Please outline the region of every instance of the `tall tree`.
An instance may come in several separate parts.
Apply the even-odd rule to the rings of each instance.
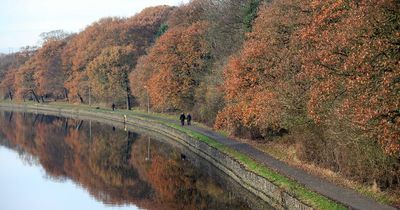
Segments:
[[[207,31],[208,24],[204,22],[197,22],[188,27],[182,26],[175,27],[167,31],[156,43],[150,50],[146,58],[141,59],[136,69],[131,76],[132,89],[136,91],[133,93],[139,97],[141,96],[136,92],[144,93],[149,92],[151,103],[157,110],[178,109],[192,109],[195,102],[194,97],[195,89],[199,86],[199,82],[209,70],[210,54],[209,47],[205,39],[205,35]],[[143,105],[147,102],[144,98],[140,98]],[[147,90],[142,89],[147,87]]]
[[[35,69],[31,61],[28,61],[28,62],[18,69],[15,76],[15,80],[16,96],[20,99],[25,99],[28,95],[38,103],[40,103],[39,98],[39,97],[36,92],[36,84],[34,76],[35,70]]]
[[[40,34],[40,36],[42,40],[43,44],[47,43],[45,42],[56,41],[60,41],[64,40],[73,35],[73,34],[67,32],[63,30],[55,30],[48,32],[44,32]]]
[[[26,47],[21,49],[21,51],[10,54],[5,55],[0,58],[0,94],[4,97],[13,98],[15,93],[15,75],[19,67],[21,67],[29,58],[33,56],[33,55],[36,51],[36,47]]]
[[[400,154],[400,99],[400,62],[400,39],[399,35],[400,19],[400,5],[398,1],[391,0],[373,1],[315,1],[313,3],[314,18],[312,23],[303,31],[303,40],[307,46],[304,50],[303,62],[305,74],[311,79],[312,84],[308,106],[309,115],[317,122],[332,125],[340,122],[333,120],[339,115],[341,121],[354,128],[359,129],[372,140],[378,139],[385,151],[391,154]]]
[[[35,100],[39,102],[40,97],[44,101],[43,97],[47,95],[60,97],[63,92],[63,88],[64,76],[62,70],[60,54],[66,42],[64,40],[60,41],[48,41],[31,56],[16,72],[14,85],[16,90],[16,96],[19,98],[24,98],[29,95],[32,95]]]
[[[125,100],[127,109],[131,109],[131,93],[129,84],[128,75],[135,65],[135,60],[131,58],[137,57],[136,53],[137,53],[133,46],[120,47],[116,46],[114,47],[109,47],[104,49],[101,54],[94,59],[87,67],[88,75],[92,90],[93,96],[97,98],[98,101],[105,101],[119,103]]]
[[[297,78],[301,66],[298,57],[298,51],[300,47],[297,43],[299,39],[298,29],[305,25],[309,21],[308,4],[298,1],[284,0],[261,5],[257,18],[254,23],[252,32],[248,36],[242,51],[237,55],[232,57],[225,68],[225,79],[223,87],[226,95],[225,99],[227,104],[223,111],[217,117],[216,127],[228,129],[233,133],[244,135],[249,135],[254,138],[267,138],[271,135],[279,134],[283,128],[288,129],[294,126],[293,123],[299,121],[295,118],[305,118],[305,99],[303,98],[305,91],[303,82]]]
[[[46,96],[56,98],[54,99],[61,98],[65,97],[64,90],[64,86],[65,76],[62,67],[61,53],[67,43],[66,40],[48,40],[38,51],[32,59],[34,59],[34,65],[36,69],[34,75],[36,86],[37,93],[42,97]]]

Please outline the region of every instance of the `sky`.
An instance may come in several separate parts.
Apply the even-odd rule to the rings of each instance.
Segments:
[[[78,32],[82,30],[87,26],[103,17],[115,16],[122,17],[127,17],[132,16],[147,7],[161,5],[179,5],[187,2],[190,0],[0,0],[0,52],[6,53],[18,51],[21,47],[26,46],[38,45],[40,39],[39,35],[43,32],[47,32],[60,29],[70,32]]]

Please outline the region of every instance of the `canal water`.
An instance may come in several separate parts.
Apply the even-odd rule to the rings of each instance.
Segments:
[[[247,191],[226,175],[198,156],[172,140],[147,133],[139,129],[124,129],[116,125],[108,125],[90,120],[80,120],[32,113],[0,111],[0,210],[19,210],[24,209],[39,210],[85,209],[209,209],[271,209],[268,205]]]

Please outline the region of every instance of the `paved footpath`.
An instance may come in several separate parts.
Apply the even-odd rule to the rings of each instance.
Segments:
[[[233,148],[238,151],[247,155],[255,160],[276,171],[283,175],[287,176],[310,189],[323,195],[333,200],[346,205],[349,209],[360,210],[396,210],[396,208],[378,203],[372,199],[362,195],[351,189],[340,186],[316,176],[308,173],[303,170],[289,165],[259,150],[248,144],[239,142],[233,139],[221,135],[209,128],[205,128],[192,125],[193,126],[185,126],[190,130],[198,132],[208,136],[225,145]],[[180,125],[179,121],[168,120],[154,116],[149,117],[149,115],[143,115],[143,116],[154,119],[164,121],[172,122],[178,125]]]

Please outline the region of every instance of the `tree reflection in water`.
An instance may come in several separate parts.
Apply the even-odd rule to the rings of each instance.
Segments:
[[[248,209],[246,202],[231,196],[216,179],[212,178],[188,161],[181,158],[181,149],[173,147],[165,142],[155,140],[133,132],[116,129],[110,126],[98,123],[50,116],[22,113],[0,112],[0,143],[5,146],[17,151],[23,156],[37,161],[45,170],[48,176],[55,180],[61,181],[70,179],[87,190],[90,194],[98,200],[111,205],[135,204],[141,208],[154,209]]]

